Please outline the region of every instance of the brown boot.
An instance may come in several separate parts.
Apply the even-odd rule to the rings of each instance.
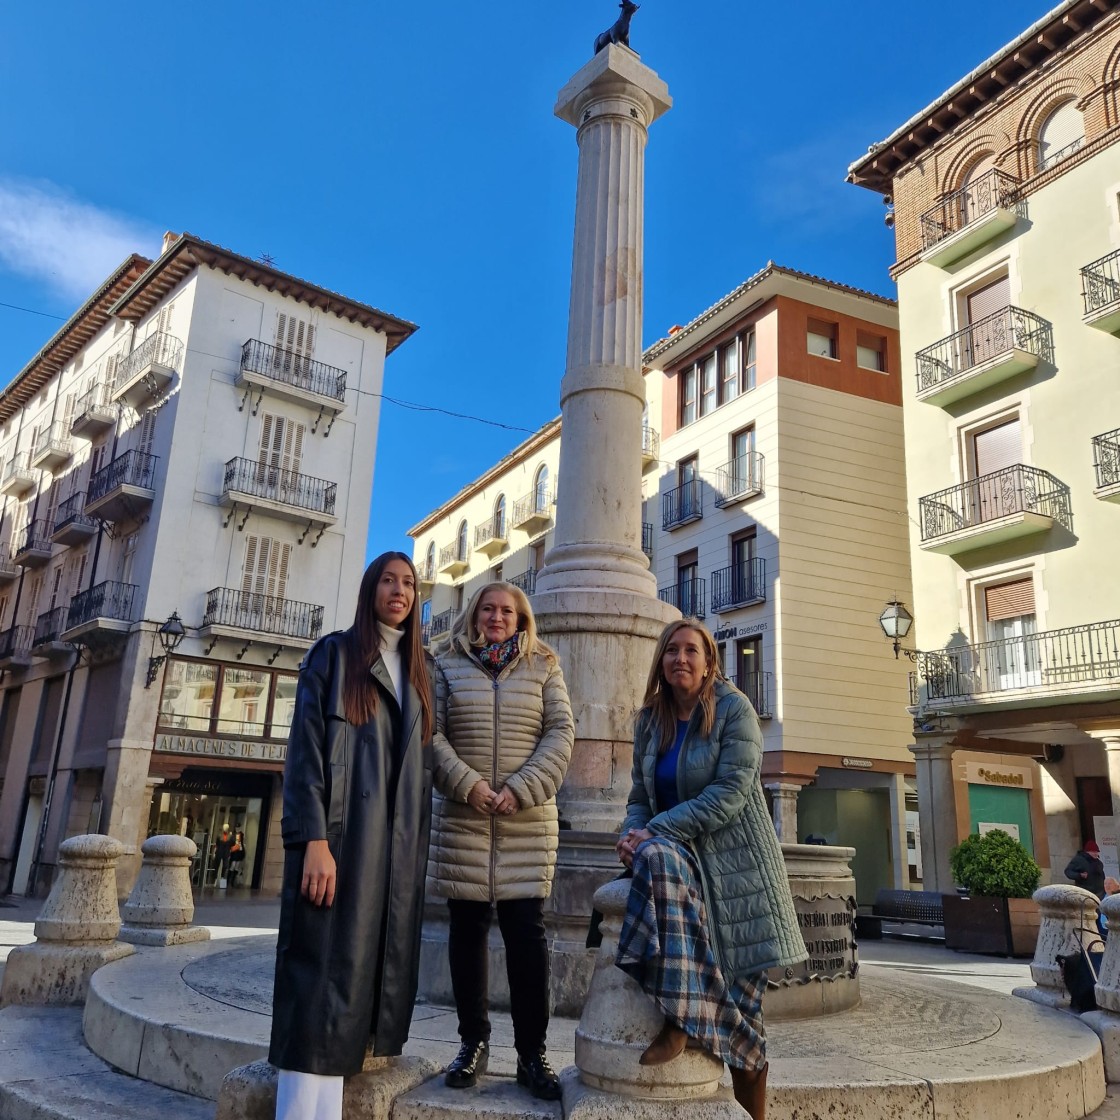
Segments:
[[[639,1059],[640,1065],[647,1066],[663,1064],[680,1055],[686,1048],[687,1036],[685,1032],[666,1019],[661,1029]]]
[[[766,1110],[765,1104],[768,1063],[759,1069],[751,1071],[731,1068],[731,1074],[735,1101],[748,1112],[752,1120],[765,1120]]]

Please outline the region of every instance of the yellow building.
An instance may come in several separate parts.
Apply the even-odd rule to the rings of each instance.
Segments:
[[[1095,836],[1105,849],[1120,794],[1120,507],[1120,339],[1120,75],[1120,17],[1114,0],[1067,0],[851,165],[849,181],[882,194],[894,227],[904,386],[906,460],[914,594],[912,643],[917,647],[912,701],[927,888],[952,890],[948,851],[965,835],[995,825],[1011,829],[1055,879],[1084,838]]]

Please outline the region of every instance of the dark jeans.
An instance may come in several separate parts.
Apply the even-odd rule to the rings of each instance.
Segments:
[[[496,911],[505,949],[515,1047],[520,1056],[527,1058],[544,1051],[549,1017],[549,956],[545,936],[542,899],[517,899],[496,902]],[[488,957],[487,944],[493,909],[490,903],[449,899],[449,954],[451,978],[459,1021],[459,1035],[464,1042],[489,1041],[491,1029],[488,1013]]]

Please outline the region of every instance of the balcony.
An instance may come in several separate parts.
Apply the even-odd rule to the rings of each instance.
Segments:
[[[85,510],[87,515],[111,522],[138,518],[154,501],[154,479],[157,456],[135,450],[128,450],[90,477]]]
[[[104,581],[74,596],[71,601],[66,621],[66,628],[61,635],[62,640],[71,642],[84,638],[84,645],[96,634],[111,635],[126,634],[134,620],[134,610],[138,592],[138,586],[114,581]]]
[[[438,572],[454,578],[466,571],[469,566],[469,561],[465,553],[465,548],[460,548],[459,541],[440,548]]]
[[[504,510],[497,513],[475,528],[474,539],[474,550],[482,553],[489,558],[496,556],[506,549],[508,545],[508,535]]]
[[[996,707],[1036,707],[1073,701],[1114,699],[1120,686],[1120,620],[1111,620],[919,654],[918,667],[925,694],[924,703],[960,711]]]
[[[13,557],[15,564],[25,568],[38,568],[49,562],[53,549],[51,533],[53,527],[45,519],[38,519],[27,525],[18,538]]]
[[[73,436],[91,440],[116,426],[117,408],[113,401],[112,388],[108,383],[95,383],[77,402],[69,432]]]
[[[528,596],[534,595],[537,573],[536,569],[531,568],[517,576],[510,578],[508,582],[521,590]]]
[[[764,458],[759,452],[751,452],[746,455],[735,459],[717,469],[715,486],[716,494],[715,504],[719,508],[725,508],[759,495],[763,490]]]
[[[554,496],[543,488],[516,500],[513,508],[512,527],[533,534],[543,530],[552,524],[553,516]]]
[[[1072,526],[1069,488],[1047,472],[1027,465],[1017,464],[921,498],[919,504],[922,550],[954,555],[978,548],[1047,531],[1056,523],[1068,529]]]
[[[322,628],[324,608],[320,605],[291,601],[276,597],[219,587],[208,592],[200,635],[211,639],[211,649],[218,638],[228,638],[249,643],[256,641],[283,647],[302,649],[308,648],[319,638]]]
[[[766,601],[766,560],[760,557],[753,557],[748,561],[712,572],[712,610],[717,613],[752,605]]]
[[[1009,306],[978,321],[917,353],[917,399],[942,406],[952,403],[1036,367],[1040,361],[1053,362],[1052,325],[1033,313]]]
[[[61,421],[56,421],[47,427],[39,436],[31,455],[30,467],[54,472],[70,460],[73,453],[72,439]]]
[[[32,649],[37,655],[48,657],[70,652],[75,648],[70,643],[62,641],[62,635],[67,629],[69,606],[63,605],[39,615],[34,632]]]
[[[663,530],[673,530],[691,522],[698,520],[702,517],[702,484],[700,479],[693,479],[672,490],[666,492],[662,497]]]
[[[7,542],[0,542],[0,585],[12,582],[19,576],[21,569],[13,561]]]
[[[19,497],[25,495],[35,489],[39,478],[38,473],[30,468],[28,451],[17,452],[6,464],[0,484],[0,493]]]
[[[337,484],[249,459],[238,457],[226,462],[220,504],[233,510],[243,506],[246,518],[249,512],[265,513],[278,518],[320,528],[320,533],[338,520],[335,513]]]
[[[660,452],[660,436],[658,431],[647,425],[643,425],[642,430],[641,450],[643,470],[658,461]]]
[[[1109,501],[1120,502],[1120,428],[1092,438],[1096,475],[1096,488],[1094,492],[1098,498]]]
[[[658,599],[680,610],[683,616],[703,619],[706,615],[706,582],[703,578],[682,579],[674,584],[658,590]]]
[[[85,513],[86,492],[79,492],[74,494],[59,505],[50,539],[56,544],[69,545],[81,544],[97,533],[98,521]]]
[[[1026,199],[1020,196],[1020,182],[1003,172],[992,169],[944,199],[920,217],[924,245],[922,260],[941,267],[950,265],[994,239],[1027,215]]]
[[[30,626],[14,626],[0,633],[0,669],[25,668],[31,665],[32,661],[31,651],[34,637],[34,629]]]
[[[425,559],[416,565],[419,588],[420,592],[430,592],[436,581],[436,567],[434,555],[431,560]]]
[[[649,522],[642,522],[642,528],[641,547],[643,551],[648,558],[652,559],[653,555],[653,524]]]
[[[449,609],[433,617],[430,624],[430,638],[433,639],[443,636],[450,632],[452,626],[457,612],[453,609]]]
[[[237,385],[249,391],[255,387],[259,392],[258,401],[264,392],[318,409],[332,418],[345,409],[347,371],[311,359],[295,352],[250,339],[243,344]]]
[[[118,365],[112,391],[112,400],[137,410],[142,410],[150,406],[164,393],[181,366],[183,351],[182,341],[164,332],[156,332],[142,343]]]
[[[771,719],[773,714],[771,705],[772,683],[772,672],[750,671],[734,675],[730,680],[750,701],[760,719]]]
[[[1080,269],[1084,310],[1083,321],[1087,324],[1109,333],[1116,333],[1120,328],[1120,250],[1117,250]]]

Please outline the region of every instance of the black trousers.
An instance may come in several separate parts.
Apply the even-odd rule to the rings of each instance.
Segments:
[[[549,960],[543,915],[543,898],[498,901],[493,908],[490,903],[449,899],[449,954],[451,978],[458,1016],[460,1037],[464,1042],[490,1041],[491,1029],[488,1013],[488,935],[495,907],[505,948],[515,1048],[519,1056],[527,1058],[544,1051],[549,1017]]]

